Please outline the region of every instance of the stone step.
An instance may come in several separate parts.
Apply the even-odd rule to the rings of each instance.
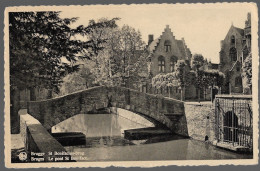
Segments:
[[[173,133],[169,130],[164,128],[153,127],[149,127],[147,128],[143,128],[135,129],[125,130],[124,133],[125,138],[129,140],[139,140],[146,139],[152,137],[164,135],[170,135]]]
[[[252,152],[252,149],[248,148],[248,147],[236,145],[235,147],[232,143],[219,142],[215,141],[214,140],[212,144],[220,148],[222,148],[237,152],[249,153]]]

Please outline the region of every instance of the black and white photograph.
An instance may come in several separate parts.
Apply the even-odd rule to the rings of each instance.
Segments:
[[[258,65],[259,61],[258,42],[258,11],[256,3],[243,3],[171,4],[90,5],[78,6],[28,6],[6,7],[5,12],[4,40],[5,44],[5,76],[5,167],[14,168],[62,167],[103,167],[114,166],[129,167],[133,166],[148,167],[176,165],[180,166],[203,165],[252,165],[258,163]]]

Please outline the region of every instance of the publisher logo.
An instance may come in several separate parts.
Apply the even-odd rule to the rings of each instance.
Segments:
[[[25,152],[21,152],[19,155],[19,159],[22,161],[26,160],[27,158],[27,153]]]

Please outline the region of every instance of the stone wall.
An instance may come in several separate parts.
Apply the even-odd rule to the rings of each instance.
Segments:
[[[160,96],[143,93],[138,91],[126,88],[120,87],[102,87],[96,87],[82,91],[81,91],[61,97],[43,101],[32,102],[28,102],[28,113],[29,113],[42,123],[45,128],[49,130],[53,126],[75,115],[79,114],[83,114],[95,112],[95,110],[108,107],[115,107],[125,109],[131,111],[135,113],[139,113],[150,117],[163,124],[172,130],[174,130],[174,123],[164,114],[171,114],[184,115],[184,106],[182,101],[177,100]]]
[[[182,134],[190,137],[197,140],[205,141],[205,139],[208,139],[212,143],[215,139],[215,118],[214,105],[210,102],[204,102],[200,103],[194,102],[185,102],[184,106],[185,110],[185,116],[182,116],[182,118],[180,118],[179,127],[178,131]]]
[[[28,102],[28,113],[29,113],[42,123],[44,127],[48,130],[53,126],[77,114],[83,114],[88,113],[91,111],[95,112],[95,110],[101,108],[106,107],[108,102],[107,95],[107,89],[102,87],[95,87],[87,90],[77,92],[64,96],[52,99],[42,101],[38,101]]]
[[[54,160],[58,158],[63,157],[63,158],[68,157],[69,161],[71,161],[70,159],[70,155],[54,155],[54,152],[61,153],[66,151],[63,146],[50,135],[37,119],[28,114],[22,114],[24,115],[20,115],[20,132],[25,145],[25,151],[27,152],[29,161],[34,162],[36,158],[39,159],[39,158],[44,159],[45,162],[52,161],[49,157],[53,157]],[[43,155],[40,157],[32,154],[34,153],[40,153]],[[52,152],[52,154],[49,153]]]
[[[109,96],[113,107],[123,108],[136,113],[140,113],[150,117],[163,124],[169,128],[174,131],[174,123],[164,114],[175,114],[173,113],[180,114],[180,115],[184,114],[184,109],[183,102],[178,100],[173,99],[164,97],[160,95],[155,95],[143,93],[138,91],[125,88],[121,87],[110,87],[108,93],[109,91]]]

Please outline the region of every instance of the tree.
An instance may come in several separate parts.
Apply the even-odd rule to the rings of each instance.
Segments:
[[[183,60],[178,60],[175,66],[175,70],[176,76],[178,80],[179,84],[181,88],[181,100],[184,100],[185,98],[185,88],[188,84],[189,78],[187,78],[187,77],[189,73],[186,68],[187,66],[186,62]]]
[[[191,66],[194,71],[195,69],[196,77],[196,85],[198,92],[198,100],[200,103],[200,93],[201,95],[200,91],[203,86],[203,80],[202,73],[200,69],[204,64],[204,57],[200,54],[194,54],[191,61]]]
[[[203,66],[205,61],[203,56],[200,54],[194,54],[192,57],[191,62],[191,66],[193,70],[198,71],[200,67],[202,67]]]
[[[158,90],[158,89],[162,89],[174,87],[179,87],[180,85],[178,78],[176,77],[176,73],[174,72],[170,72],[172,73],[163,74],[159,74],[152,78],[152,86]],[[169,97],[171,97],[170,90],[169,92]]]
[[[74,72],[69,74],[64,77],[61,84],[59,88],[60,90],[58,95],[60,96],[72,93],[77,91],[86,89],[93,86],[94,80],[94,76],[91,72],[91,68],[93,67],[93,63],[88,63],[88,65],[81,65],[79,71]]]
[[[36,99],[33,96],[33,89],[38,86],[43,86],[49,88],[53,87],[57,88],[60,76],[63,75],[65,70],[69,66],[61,64],[61,57],[65,56],[69,61],[74,60],[74,55],[73,54],[79,50],[79,42],[75,41],[68,41],[73,31],[67,26],[76,21],[76,18],[66,19],[59,19],[59,12],[11,12],[9,15],[9,36],[10,44],[9,42],[10,50],[10,75],[11,97],[12,106],[11,114],[12,118],[16,118],[19,107],[19,97],[14,95],[20,93],[15,91],[18,91],[27,88],[31,90],[32,101]],[[14,123],[12,123],[12,129],[13,128]]]
[[[152,86],[156,88],[157,89],[164,88],[176,87],[180,87],[181,89],[181,100],[185,100],[185,87],[186,87],[194,83],[194,79],[195,77],[193,73],[193,72],[190,71],[190,68],[186,61],[182,60],[178,60],[176,64],[175,65],[175,71],[170,73],[164,74],[159,74],[152,78]],[[170,96],[170,90],[169,92],[169,98]]]
[[[12,106],[11,113],[11,118],[16,118],[19,107],[19,97],[17,92],[26,88],[31,89],[31,95],[34,95],[33,90],[37,87],[43,87],[49,89],[52,93],[52,90],[59,92],[59,86],[66,73],[70,73],[78,70],[78,65],[74,65],[75,61],[80,58],[91,58],[99,49],[95,46],[93,46],[92,40],[84,41],[76,40],[75,35],[87,35],[97,28],[110,26],[114,24],[114,19],[103,23],[91,23],[89,26],[85,27],[81,25],[74,29],[70,28],[70,24],[76,21],[76,18],[65,18],[63,19],[59,17],[59,12],[51,11],[46,12],[13,12],[9,13],[9,34],[10,44],[9,42],[10,50],[10,75],[11,97]],[[16,126],[17,119],[13,119],[16,121],[12,121],[12,129],[15,124]],[[83,50],[88,53],[81,53]],[[36,99],[32,96],[32,100]],[[49,95],[51,98],[51,93]]]
[[[242,71],[243,85],[244,93],[251,93],[252,91],[252,53],[250,53],[246,58],[243,63],[242,67]],[[248,88],[250,91],[251,92],[246,92],[247,90]]]
[[[201,85],[205,88],[203,89],[207,89],[209,86],[211,89],[211,98],[212,96],[212,90],[214,86],[222,87],[221,86],[223,85],[225,76],[223,73],[217,70],[207,70],[203,71],[202,69],[200,76],[201,74]],[[213,100],[212,98],[211,100]]]
[[[71,41],[70,38],[73,32],[69,27],[70,24],[76,21],[76,18],[68,19],[59,19],[59,12],[20,12],[16,13],[9,13],[9,19],[10,23],[9,27],[10,33],[10,68],[11,86],[16,86],[21,89],[28,88],[33,88],[37,86],[44,86],[49,88],[58,86],[60,75],[64,74],[65,69],[75,69],[68,65],[62,63],[60,58],[64,57],[68,60],[71,61],[75,60],[75,55],[80,49],[80,42],[76,41]]]
[[[142,70],[144,70],[146,62],[146,51],[144,50],[145,44],[142,40],[140,32],[129,26],[125,25],[121,28],[115,28],[108,31],[104,31],[101,33],[107,33],[103,36],[106,36],[108,40],[105,44],[105,48],[95,57],[96,67],[93,68],[93,73],[95,76],[97,83],[102,85],[106,84],[107,85],[112,85],[129,86],[130,82],[134,82],[139,80],[142,76]]]

